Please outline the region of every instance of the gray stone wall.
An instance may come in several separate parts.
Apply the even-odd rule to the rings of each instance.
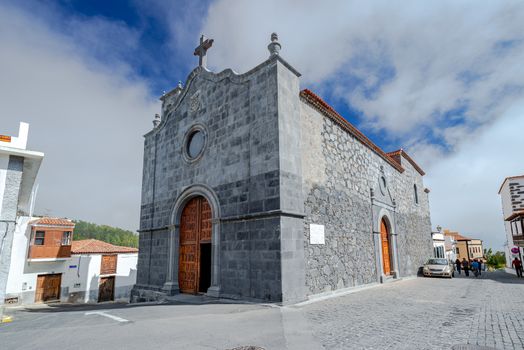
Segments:
[[[400,276],[416,274],[418,268],[431,253],[431,244],[428,196],[423,191],[422,178],[407,161],[401,164],[407,170],[402,174],[331,120],[302,101],[301,107],[303,195],[305,199],[304,244],[306,263],[306,283],[309,294],[316,294],[337,289],[375,282],[379,280],[376,261],[376,249],[373,237],[373,213],[370,193],[370,189],[377,189],[379,180],[382,174],[386,177],[392,198],[396,201],[395,218]],[[325,225],[325,245],[309,245],[309,223]],[[417,183],[420,204],[414,204],[413,185]]]
[[[297,189],[301,189],[300,156],[288,152],[299,147],[300,130],[294,127],[299,115],[298,78],[279,57],[274,57],[241,76],[229,70],[216,74],[198,67],[191,73],[184,89],[166,97],[162,112],[162,123],[145,136],[143,180],[137,285],[141,289],[160,290],[166,280],[169,247],[168,227],[174,224],[175,204],[181,193],[192,185],[199,184],[211,189],[217,196],[220,208],[220,221],[221,293],[228,296],[280,301],[282,297],[280,242],[281,215],[283,211],[292,212],[294,216],[303,211],[303,200],[295,195]],[[206,132],[206,148],[198,161],[190,161],[184,156],[186,135],[194,125],[200,125]],[[297,266],[296,255],[285,260],[291,266]],[[302,247],[302,237],[295,234],[295,239],[300,239]]]
[[[4,303],[7,281],[11,263],[11,253],[14,235],[16,218],[18,205],[18,201],[22,179],[24,163],[24,158],[16,156],[9,156],[9,160],[6,175],[4,196],[0,213],[0,306]],[[0,308],[0,317],[2,311]]]

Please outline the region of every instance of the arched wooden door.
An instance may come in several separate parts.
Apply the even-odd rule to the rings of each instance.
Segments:
[[[190,293],[205,292],[210,285],[211,255],[211,239],[212,225],[211,221],[212,217],[210,205],[206,199],[202,197],[195,197],[187,203],[182,212],[180,224],[179,274],[178,274],[180,291],[184,293]]]
[[[386,223],[384,219],[382,219],[381,222],[381,230],[380,228],[382,247],[382,257],[384,274],[388,276],[391,272],[390,246],[389,241],[389,234],[388,229]]]

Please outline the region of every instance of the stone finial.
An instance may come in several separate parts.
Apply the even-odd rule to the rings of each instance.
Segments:
[[[268,46],[268,49],[270,53],[270,56],[277,55],[278,55],[281,48],[281,44],[278,41],[278,37],[277,33],[272,33],[271,36],[271,42]]]
[[[155,128],[160,124],[161,120],[161,118],[159,114],[155,114],[155,116],[153,122],[154,128]]]

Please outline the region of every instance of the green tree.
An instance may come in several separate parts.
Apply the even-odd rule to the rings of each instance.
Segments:
[[[94,239],[100,240],[115,245],[133,247],[138,248],[138,235],[130,231],[106,225],[100,225],[80,220],[74,220],[75,226],[73,237],[73,240]]]
[[[497,269],[502,268],[506,265],[506,260],[504,252],[498,251],[494,253],[493,252],[491,248],[487,249],[484,249],[484,257],[486,258],[486,262],[489,267]]]

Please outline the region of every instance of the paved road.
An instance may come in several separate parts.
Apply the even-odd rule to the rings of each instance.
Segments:
[[[0,349],[49,349],[57,346],[62,349],[229,349],[240,346],[255,345],[269,349],[448,349],[457,344],[477,344],[503,349],[524,349],[524,281],[503,272],[485,274],[480,278],[433,279],[421,278],[393,283],[331,299],[296,307],[277,307],[272,305],[250,304],[209,303],[205,300],[187,298],[183,302],[164,305],[124,305],[110,304],[95,306],[47,307],[14,310],[14,323],[0,325]],[[199,305],[187,304],[195,300]]]
[[[310,305],[304,308],[308,319],[314,327],[314,334],[327,349],[449,349],[456,344],[474,344],[502,349],[524,349],[524,281],[503,272],[485,273],[479,278],[474,277],[449,279],[423,278],[395,283],[370,290]]]

